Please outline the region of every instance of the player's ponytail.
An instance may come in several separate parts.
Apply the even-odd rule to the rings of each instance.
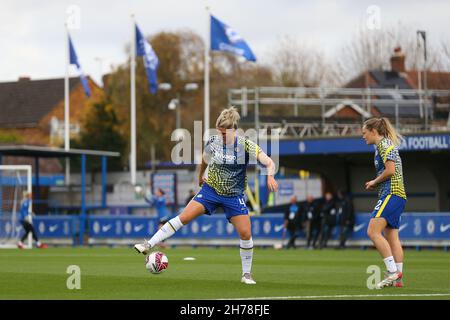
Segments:
[[[403,137],[399,134],[391,123],[388,118],[383,117],[381,118],[372,118],[364,122],[364,127],[369,130],[375,130],[379,133],[378,134],[391,140],[396,146],[400,145],[401,141]]]
[[[391,123],[388,118],[383,117],[382,120],[383,124],[385,128],[386,136],[387,137],[397,146],[401,145],[401,141],[403,138],[396,130],[395,128]]]
[[[237,129],[238,127],[238,123],[240,119],[240,115],[235,107],[229,107],[231,108],[224,109],[221,113],[217,119],[216,123],[216,127],[218,128],[229,129]]]

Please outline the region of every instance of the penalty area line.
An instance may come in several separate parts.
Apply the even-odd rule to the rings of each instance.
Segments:
[[[299,299],[323,299],[332,298],[330,299],[337,298],[361,298],[384,297],[436,297],[449,296],[450,298],[450,293],[444,293],[440,294],[439,293],[435,294],[371,294],[359,294],[353,295],[349,294],[341,295],[328,295],[294,296],[289,296],[267,297],[253,297],[233,298],[217,299],[220,300],[276,300]]]

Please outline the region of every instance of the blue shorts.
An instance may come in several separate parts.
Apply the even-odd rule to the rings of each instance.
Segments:
[[[401,215],[405,209],[406,201],[404,198],[391,194],[386,196],[379,199],[372,213],[371,218],[377,218],[381,217],[386,220],[389,228],[397,229],[399,228]]]
[[[230,222],[231,217],[241,215],[248,215],[248,209],[246,205],[245,200],[243,195],[237,196],[223,196],[218,194],[212,187],[205,183],[203,183],[201,190],[195,195],[196,196],[192,199],[201,204],[205,207],[205,214],[210,215],[219,207],[223,208],[227,218]]]

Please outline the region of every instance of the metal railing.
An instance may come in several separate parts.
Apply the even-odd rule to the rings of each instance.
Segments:
[[[450,90],[419,90],[394,88],[390,89],[366,88],[321,88],[265,87],[245,88],[228,90],[228,103],[239,108],[243,117],[242,126],[262,129],[268,133],[277,130],[281,136],[305,137],[312,136],[352,135],[360,134],[362,122],[371,117],[380,115],[389,117],[401,133],[415,133],[427,131],[450,131],[450,112],[448,119],[435,119],[433,111],[436,108],[450,110]],[[344,106],[351,106],[359,116],[347,118],[341,118],[336,116]],[[276,106],[278,111],[276,115],[270,115],[270,106]]]

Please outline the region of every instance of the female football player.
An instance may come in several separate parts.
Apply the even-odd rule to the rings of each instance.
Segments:
[[[242,264],[242,273],[241,282],[248,284],[255,284],[251,272],[253,253],[253,245],[250,220],[244,197],[244,191],[247,183],[246,172],[247,165],[259,161],[267,170],[267,184],[269,191],[278,191],[278,185],[274,178],[275,170],[275,163],[260,149],[258,145],[244,137],[237,135],[238,123],[240,117],[234,106],[222,111],[216,122],[216,128],[219,134],[211,136],[205,146],[199,173],[199,185],[201,189],[193,198],[182,212],[176,217],[167,222],[150,240],[134,246],[139,253],[147,254],[151,248],[171,236],[183,226],[202,214],[210,215],[219,207],[223,208],[227,219],[235,228],[240,238],[240,253]],[[208,170],[207,178],[203,177],[207,166]]]
[[[403,250],[399,238],[399,230],[400,217],[406,205],[406,196],[403,179],[402,168],[402,164],[398,149],[401,137],[393,127],[387,118],[373,118],[366,121],[363,126],[362,131],[363,137],[367,144],[375,146],[375,157],[374,161],[376,170],[376,178],[370,181],[366,182],[365,187],[368,191],[378,189],[378,193],[379,199],[372,213],[372,217],[369,224],[367,233],[382,257],[387,269],[386,278],[376,286],[379,288],[390,286],[402,287],[403,263]]]

